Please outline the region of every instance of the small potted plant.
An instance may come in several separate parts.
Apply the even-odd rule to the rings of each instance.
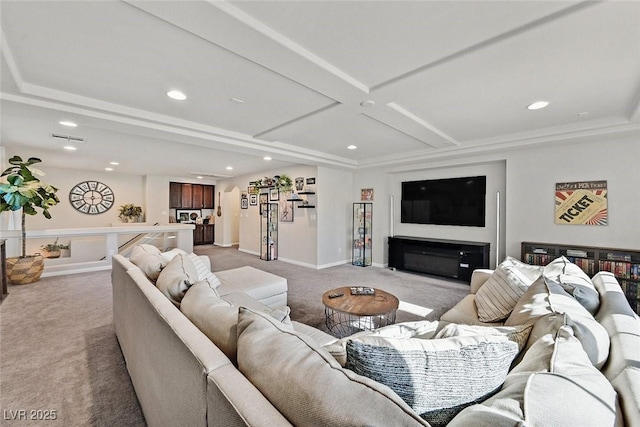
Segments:
[[[26,215],[35,215],[39,212],[35,208],[42,209],[42,214],[48,219],[52,219],[48,209],[56,205],[61,201],[56,197],[57,188],[40,181],[35,175],[43,177],[44,173],[29,166],[41,162],[40,158],[31,157],[25,162],[20,156],[13,156],[9,161],[10,167],[5,170],[1,176],[7,179],[0,184],[0,212],[22,210],[21,217],[21,233],[22,241],[21,256],[7,258],[7,275],[10,281],[15,284],[26,284],[38,281],[44,268],[43,258],[40,254],[26,255]]]
[[[119,207],[119,218],[124,222],[139,222],[140,218],[142,215],[142,208],[133,204],[126,204]]]
[[[55,243],[51,244],[42,245],[40,248],[42,252],[42,256],[45,258],[60,258],[62,250],[68,250],[70,246],[62,244],[58,244],[58,238],[56,238]]]

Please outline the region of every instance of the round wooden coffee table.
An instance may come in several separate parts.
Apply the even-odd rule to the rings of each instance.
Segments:
[[[326,325],[330,332],[336,337],[344,337],[363,330],[371,330],[395,323],[399,301],[397,297],[385,291],[374,288],[374,295],[351,295],[351,287],[342,287],[326,291],[321,298],[325,308]],[[329,295],[342,292],[343,296],[329,299]]]

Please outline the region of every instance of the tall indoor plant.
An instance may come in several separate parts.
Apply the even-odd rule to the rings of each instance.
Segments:
[[[43,257],[39,254],[26,256],[26,215],[36,215],[39,208],[47,219],[51,218],[49,208],[58,204],[60,201],[56,195],[57,188],[40,181],[35,175],[41,176],[45,174],[31,166],[42,161],[38,158],[32,157],[25,161],[19,156],[13,156],[9,161],[10,166],[0,175],[6,178],[6,182],[0,183],[0,212],[22,210],[21,217],[21,226],[22,242],[21,256],[7,259],[7,272],[9,279],[14,283],[23,284],[35,282],[40,278],[44,266]]]

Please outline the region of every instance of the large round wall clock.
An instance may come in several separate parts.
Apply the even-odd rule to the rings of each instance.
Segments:
[[[73,207],[80,212],[87,214],[100,214],[105,212],[111,208],[114,202],[114,193],[106,184],[96,181],[85,181],[79,183],[72,188],[69,195],[69,199]]]

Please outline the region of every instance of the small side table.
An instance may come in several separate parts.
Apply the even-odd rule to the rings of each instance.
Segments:
[[[341,287],[325,292],[322,297],[322,301],[325,307],[325,315],[327,328],[333,335],[341,338],[363,330],[371,330],[395,323],[399,301],[397,297],[383,290],[374,289],[374,295],[351,295],[350,287]],[[335,293],[344,293],[342,297],[329,298],[329,295]]]

